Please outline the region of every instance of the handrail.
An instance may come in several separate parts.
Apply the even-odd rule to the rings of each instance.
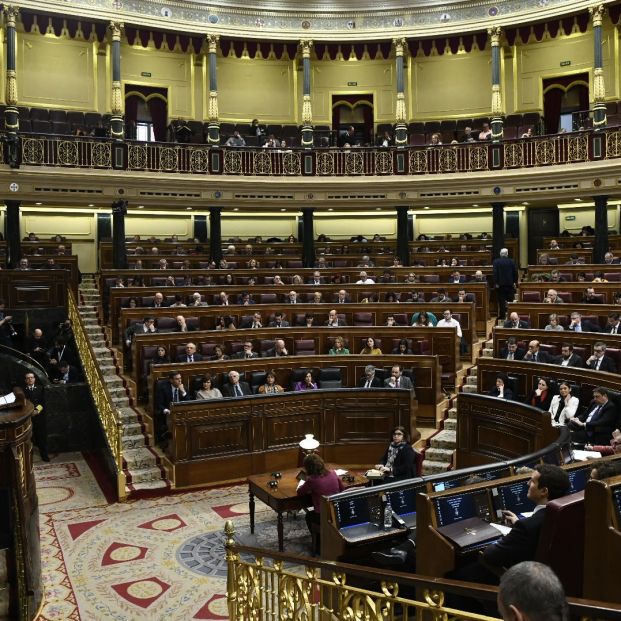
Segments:
[[[125,475],[123,471],[122,436],[122,425],[119,411],[115,408],[96,360],[96,356],[88,339],[77,306],[73,293],[68,291],[68,314],[73,327],[75,343],[82,362],[86,380],[89,385],[93,399],[107,443],[115,464],[117,484],[117,492],[119,500],[123,499],[126,495],[125,482]]]
[[[227,600],[230,620],[237,621],[253,618],[258,608],[262,608],[265,618],[283,619],[304,618],[309,620],[330,619],[340,620],[363,618],[369,621],[382,621],[395,618],[400,607],[399,618],[422,619],[425,612],[434,620],[449,618],[457,620],[490,621],[496,618],[452,609],[444,606],[445,594],[460,595],[487,601],[495,601],[498,589],[491,586],[382,569],[380,575],[376,568],[360,566],[288,554],[237,544],[234,539],[235,531],[233,523],[228,520],[224,526],[227,567]],[[604,602],[570,598],[569,604],[573,618],[621,621],[621,611]],[[405,585],[423,595],[421,600],[400,596],[399,591]],[[357,587],[352,577],[376,583],[382,578],[378,589]],[[285,564],[303,566],[305,572],[285,570]],[[255,557],[255,561],[247,560],[249,555]]]

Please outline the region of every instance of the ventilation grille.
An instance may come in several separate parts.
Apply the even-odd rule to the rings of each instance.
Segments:
[[[387,195],[383,194],[370,195],[366,194],[362,195],[350,195],[352,194],[344,195],[332,195],[328,194],[327,197],[330,200],[383,200],[387,199]]]
[[[577,184],[567,184],[563,185],[543,186],[524,187],[516,188],[515,191],[517,193],[546,192],[550,191],[567,190],[577,190],[580,186]]]
[[[161,197],[184,198],[202,198],[202,193],[178,192],[168,192],[146,191],[140,191],[138,196],[151,197]]]
[[[442,192],[421,192],[419,195],[420,198],[448,197],[463,196],[478,196],[481,192],[478,190],[471,190],[469,191],[458,191],[448,192],[450,191]]]
[[[49,193],[75,194],[92,195],[102,195],[104,190],[98,189],[91,189],[69,188],[60,188],[38,187],[33,188],[36,192]]]
[[[234,194],[234,199],[242,199],[265,200],[286,200],[290,201],[294,200],[294,195],[260,194]]]

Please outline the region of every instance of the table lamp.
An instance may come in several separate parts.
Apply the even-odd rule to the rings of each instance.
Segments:
[[[320,445],[319,441],[314,438],[314,434],[306,434],[304,438],[299,443],[300,450],[299,455],[299,460],[298,466],[302,465],[305,457],[310,454],[314,453],[319,446]]]

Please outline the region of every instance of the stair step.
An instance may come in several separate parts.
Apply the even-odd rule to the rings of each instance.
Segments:
[[[468,385],[472,385],[476,386],[477,385],[478,377],[476,376],[468,376],[464,379],[466,379],[466,384]]]
[[[477,391],[477,386],[475,383],[474,385],[468,384],[464,384],[462,387],[462,392],[469,393],[476,393]]]
[[[448,410],[448,415],[449,419],[456,419],[457,417],[457,408],[455,407],[453,407]]]
[[[158,481],[150,481],[142,483],[132,484],[133,491],[152,490],[159,489],[163,489],[168,486],[168,482],[162,479]],[[126,486],[126,490],[128,494],[131,494],[132,490],[129,486]]]
[[[131,471],[137,469],[151,468],[155,466],[157,462],[157,457],[149,450],[143,447],[139,447],[141,448],[127,449],[123,451],[123,458],[127,465],[127,469]]]
[[[99,356],[101,354],[109,354],[110,352],[109,348],[107,347],[94,347],[93,350],[94,353]]]
[[[454,451],[446,449],[436,448],[431,447],[425,450],[425,458],[424,463],[429,459],[433,461],[446,462],[452,462],[453,455]]]
[[[129,398],[127,397],[115,397],[113,396],[111,397],[114,407],[118,409],[124,407],[129,407]]]
[[[123,422],[123,436],[133,436],[143,434],[142,428],[142,424],[136,420],[137,421]]]
[[[140,433],[136,435],[126,436],[122,436],[121,442],[123,449],[130,449],[142,447],[146,446],[144,434]]]
[[[444,429],[456,433],[457,425],[457,419],[452,418],[448,418],[444,420]]]
[[[162,473],[160,467],[152,467],[148,468],[138,469],[133,469],[128,472],[131,476],[131,484],[154,482],[162,481]]]
[[[484,348],[482,351],[482,356],[492,358],[494,353],[494,352],[493,348]]]
[[[117,376],[104,376],[104,380],[109,392],[113,391],[118,392],[121,388],[124,391],[123,379]],[[126,393],[124,392],[121,394],[126,395]]]
[[[423,475],[428,475],[448,471],[451,463],[433,461],[426,458],[423,462]]]
[[[452,430],[447,430],[445,429],[437,434],[431,438],[431,448],[444,449],[453,451],[456,447],[456,432]]]
[[[478,368],[476,365],[471,367],[468,370],[468,375],[471,376],[477,376],[478,374]]]

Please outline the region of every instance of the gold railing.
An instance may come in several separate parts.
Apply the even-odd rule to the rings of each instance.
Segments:
[[[85,331],[73,293],[69,290],[68,301],[69,318],[72,324],[76,346],[82,363],[87,383],[89,384],[93,399],[106,440],[116,468],[117,490],[119,501],[126,496],[125,483],[122,460],[122,426],[119,413],[115,407],[109,394],[94,353]]]
[[[21,140],[22,164],[27,165],[78,168],[97,168],[110,169],[112,165],[112,143],[105,139],[93,139],[68,136],[40,136],[23,134]]]

